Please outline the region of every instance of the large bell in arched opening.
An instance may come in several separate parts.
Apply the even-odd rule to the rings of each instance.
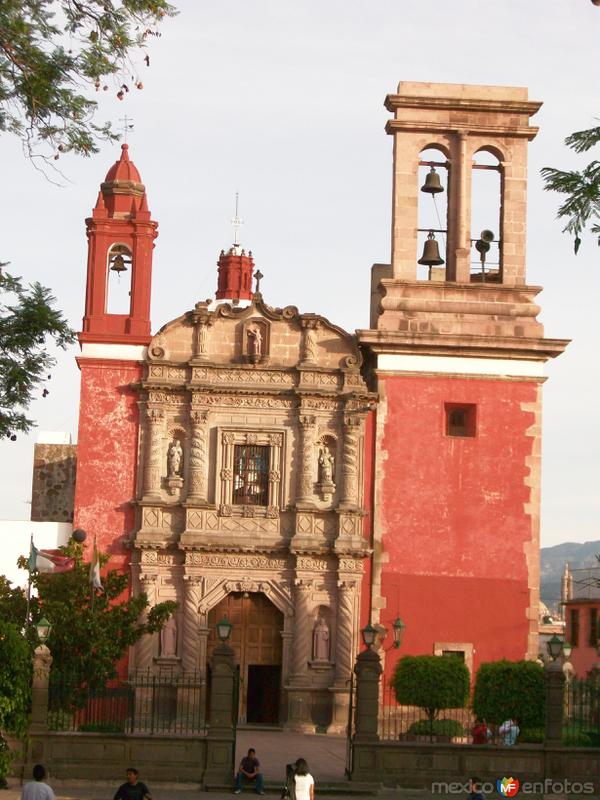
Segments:
[[[430,231],[424,245],[423,253],[421,259],[416,263],[427,266],[437,266],[445,263],[443,259],[440,256],[438,244],[435,238],[433,231]]]
[[[433,166],[432,166],[429,173],[426,176],[425,182],[421,189],[422,192],[432,194],[432,195],[445,191],[440,181],[440,177]]]
[[[112,262],[110,267],[110,271],[114,271],[120,276],[121,273],[126,271],[127,269],[124,258],[121,254],[118,254],[113,257]]]

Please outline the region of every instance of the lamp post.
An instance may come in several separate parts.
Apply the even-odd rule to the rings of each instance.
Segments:
[[[565,676],[563,671],[562,656],[564,652],[565,642],[555,634],[547,643],[547,651],[551,660],[545,668],[546,717],[545,726],[545,744],[560,744],[562,740],[562,733],[564,714],[564,692]]]
[[[39,644],[34,650],[33,657],[32,702],[31,722],[30,729],[32,733],[47,731],[48,696],[49,676],[52,661],[52,656],[46,644],[52,629],[52,624],[43,616],[35,626],[38,638]]]
[[[234,660],[234,651],[228,643],[233,626],[226,617],[216,623],[216,631],[219,642],[214,648],[211,660],[210,709],[208,721],[205,782],[210,783],[223,783],[231,780],[235,754],[235,735],[234,730],[238,712],[237,703],[237,678]]]

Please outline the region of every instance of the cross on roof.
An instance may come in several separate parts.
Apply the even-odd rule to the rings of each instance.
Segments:
[[[243,226],[243,221],[240,217],[239,219],[238,212],[239,194],[240,193],[236,192],[235,198],[235,216],[231,220],[234,230],[234,241],[233,243],[234,247],[239,245],[238,238],[239,229],[242,224]]]
[[[125,143],[127,142],[127,138],[128,132],[133,131],[134,127],[134,120],[126,115],[122,118],[119,118],[119,122],[123,123],[122,126],[123,138]]]

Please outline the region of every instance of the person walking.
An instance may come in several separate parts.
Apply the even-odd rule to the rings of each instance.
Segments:
[[[313,776],[310,774],[308,764],[304,758],[299,758],[295,763],[294,788],[295,800],[314,800],[314,786],[315,784]]]
[[[120,786],[114,796],[113,800],[153,800],[147,785],[139,780],[139,771],[133,767],[126,768],[127,781]]]
[[[264,776],[259,770],[260,764],[256,756],[256,751],[252,748],[250,748],[246,757],[244,757],[240,763],[236,779],[234,791],[235,795],[241,793],[244,779],[248,781],[256,781],[255,790],[257,794],[264,795]]]
[[[55,796],[53,790],[45,781],[47,774],[45,767],[41,764],[36,764],[33,768],[32,774],[34,780],[26,783],[23,788],[21,796],[21,800],[55,800]]]

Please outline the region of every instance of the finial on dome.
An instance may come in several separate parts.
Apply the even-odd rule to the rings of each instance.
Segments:
[[[239,229],[243,224],[243,220],[239,217],[238,212],[239,198],[239,194],[240,193],[236,192],[235,197],[235,216],[231,220],[234,230],[234,235],[233,250],[235,254],[240,254],[239,251],[240,244],[238,241],[238,237]]]

